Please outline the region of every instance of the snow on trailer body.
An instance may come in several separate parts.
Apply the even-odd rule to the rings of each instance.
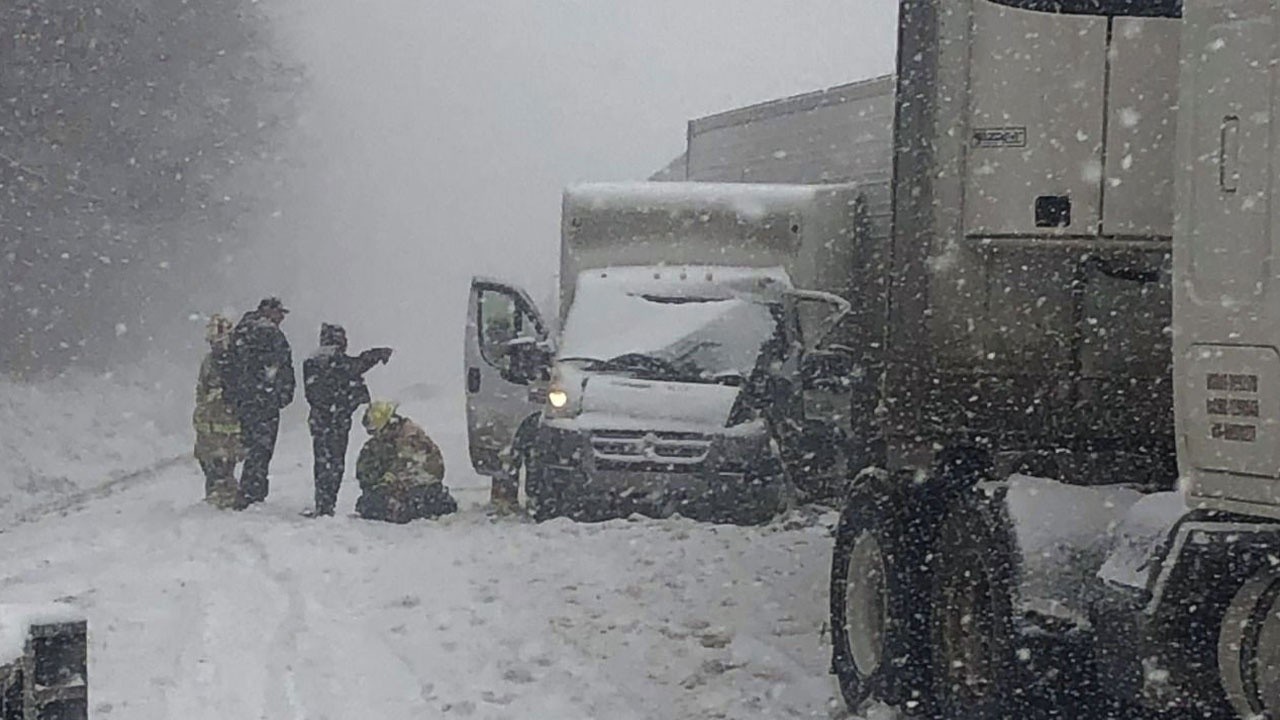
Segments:
[[[1272,140],[1280,10],[1274,0],[1188,0],[1184,3],[1125,0],[906,0],[901,6],[886,411],[891,473],[867,474],[842,513],[832,571],[833,666],[851,705],[871,695],[950,717],[1016,717],[1047,697],[1058,706],[1100,700],[1087,714],[1132,703],[1208,716],[1267,717],[1280,714],[1280,506],[1276,392],[1280,363],[1272,259],[1277,241],[1270,192],[1278,172]],[[1010,465],[1050,474],[1061,482],[1007,476]],[[1086,681],[1063,698],[1055,673]],[[1175,435],[1178,471],[1167,466]]]
[[[812,184],[817,183],[855,183],[866,185],[888,182],[891,176],[894,79],[885,75],[819,91],[771,101],[691,120],[688,124],[686,153],[673,169],[683,172],[684,181]]]
[[[857,392],[857,387],[804,382],[815,365],[850,362],[814,348],[828,331],[857,342],[856,323],[835,323],[849,311],[848,297],[864,292],[883,294],[881,285],[853,286],[847,269],[882,251],[855,234],[865,205],[856,186],[758,186],[694,183],[585,184],[566,189],[563,208],[559,337],[553,339],[523,292],[485,280],[473,284],[468,323],[468,398],[473,464],[485,474],[511,473],[524,466],[526,491],[537,514],[600,517],[636,510],[745,521],[765,520],[782,507],[789,496],[788,470],[802,464],[810,476],[836,482],[845,476],[839,459],[813,457],[810,446],[835,447],[830,412],[812,423],[805,417],[809,404],[848,405],[830,398]],[[522,338],[502,329],[491,342],[490,327],[521,316]],[[871,330],[861,338],[871,343],[878,334]]]
[[[75,720],[88,718],[87,663],[87,621],[80,611],[65,603],[51,603],[40,605],[0,605],[0,718],[23,720]]]

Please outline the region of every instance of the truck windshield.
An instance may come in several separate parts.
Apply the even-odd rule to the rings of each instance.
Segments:
[[[562,362],[584,362],[590,370],[617,372],[655,379],[701,382],[730,382],[750,376],[764,347],[778,332],[778,324],[769,305],[740,298],[672,296],[629,292],[597,286],[581,288],[565,321],[560,353]]]

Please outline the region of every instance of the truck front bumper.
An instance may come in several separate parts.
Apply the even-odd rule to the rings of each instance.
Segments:
[[[583,520],[600,520],[638,513],[660,517],[676,514],[710,522],[761,523],[780,513],[790,499],[788,484],[767,431],[727,434],[570,428],[543,424],[537,438],[540,491],[558,505],[564,515]]]

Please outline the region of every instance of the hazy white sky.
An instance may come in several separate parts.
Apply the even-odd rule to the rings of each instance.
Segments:
[[[294,188],[299,200],[286,211],[280,232],[297,237],[305,256],[293,287],[294,316],[287,327],[299,352],[314,346],[314,324],[321,316],[348,324],[355,342],[393,344],[403,351],[395,364],[397,380],[458,385],[466,283],[475,273],[524,281],[535,294],[548,292],[557,266],[560,188],[573,181],[643,179],[682,151],[687,118],[880,74],[892,70],[896,0],[279,0],[288,40],[308,68],[312,83],[305,121],[307,180]]]

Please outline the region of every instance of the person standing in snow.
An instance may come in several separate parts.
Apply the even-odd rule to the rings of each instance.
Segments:
[[[246,452],[241,478],[237,507],[243,508],[266,499],[269,489],[268,473],[279,431],[280,412],[293,401],[296,383],[290,345],[280,327],[288,311],[277,297],[263,299],[257,309],[245,314],[235,328],[232,338],[233,357],[231,377],[232,399],[236,408]]]
[[[391,348],[373,348],[353,357],[346,354],[348,344],[345,328],[327,323],[321,325],[319,349],[303,363],[304,395],[310,407],[309,428],[313,439],[315,495],[314,516],[332,516],[345,469],[345,461],[353,415],[358,407],[370,402],[370,394],[363,376],[378,363],[386,364],[392,356]]]
[[[356,512],[363,518],[403,524],[418,518],[432,518],[456,512],[457,504],[443,483],[445,471],[442,453],[421,427],[398,413],[396,404],[384,401],[370,402],[362,423],[371,436],[361,450],[357,465],[357,475],[362,493],[356,505]]]
[[[211,317],[206,329],[206,337],[210,350],[201,363],[196,391],[196,402],[193,419],[196,438],[194,454],[205,476],[205,501],[219,508],[228,508],[234,504],[237,493],[235,466],[242,456],[241,431],[238,417],[225,389],[231,358],[231,339],[233,327],[229,319],[217,314]]]

